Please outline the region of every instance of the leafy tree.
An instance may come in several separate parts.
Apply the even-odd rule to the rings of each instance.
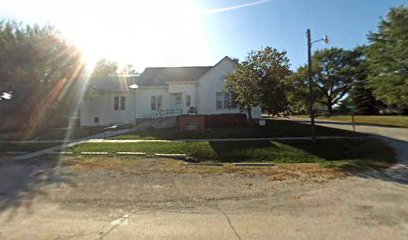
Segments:
[[[293,73],[289,79],[288,94],[288,102],[290,111],[296,113],[309,113],[309,107],[310,101],[308,80],[307,75],[308,77],[308,70],[307,66],[303,66],[299,68]]]
[[[364,52],[367,47],[357,47],[354,51],[356,57],[358,61],[355,70],[355,75],[354,80],[350,94],[351,99],[352,101],[351,105],[355,106],[353,110],[355,114],[370,115],[374,115],[379,113],[380,108],[384,107],[384,104],[380,101],[376,100],[373,94],[371,89],[367,85],[367,78],[368,72],[367,61],[366,56]]]
[[[116,62],[113,62],[106,59],[100,59],[96,64],[92,70],[91,81],[96,81],[101,78],[103,77],[110,76],[117,74],[119,68]]]
[[[337,48],[331,48],[315,52],[313,59],[313,63],[312,67],[314,84],[316,89],[315,94],[316,102],[324,104],[327,108],[329,114],[333,114],[333,107],[341,102],[341,101],[349,92],[356,75],[355,74],[358,61],[354,52]]]
[[[383,101],[388,104],[397,104],[401,109],[408,108],[408,32],[408,6],[402,6],[397,8],[392,8],[385,19],[380,22],[377,33],[370,33],[368,38],[371,43],[367,50],[368,66],[369,70],[368,75],[368,85],[373,91],[376,98]]]
[[[314,102],[320,103],[325,105],[329,114],[333,113],[334,106],[339,105],[344,98],[348,95],[351,89],[352,85],[356,80],[360,61],[360,55],[353,51],[344,50],[339,48],[331,48],[318,51],[316,51],[312,57],[313,98]],[[307,111],[308,109],[310,99],[309,92],[308,72],[307,65],[301,67],[292,75],[290,83],[290,91],[289,95],[290,107],[296,111],[297,110]]]
[[[234,93],[235,97],[235,101],[247,112],[249,119],[252,119],[251,110],[254,107],[259,105],[261,101],[259,82],[259,80],[253,67],[248,61],[244,61],[238,65],[234,73],[227,75],[225,85],[228,90]]]
[[[316,101],[326,105],[329,114],[333,114],[333,108],[337,103],[338,105],[350,90],[355,76],[354,74],[357,62],[358,62],[353,52],[337,48],[331,48],[315,52],[312,65],[313,77],[314,82],[318,91],[316,91]]]
[[[139,73],[134,69],[133,65],[130,64],[126,64],[126,65],[119,69],[119,74],[124,75],[135,75]]]
[[[8,128],[17,127],[21,128],[24,127],[32,132],[39,128],[48,119],[52,116],[53,109],[61,102],[65,100],[65,96],[71,94],[68,90],[79,77],[82,73],[83,65],[80,52],[73,46],[63,40],[58,32],[52,26],[25,25],[12,21],[1,21],[0,26],[0,92],[13,92],[13,98],[8,101],[1,101],[2,105],[2,112],[8,114],[2,114],[3,127]]]
[[[273,114],[284,111],[287,107],[286,90],[286,78],[290,75],[289,64],[289,60],[286,56],[286,51],[281,52],[271,47],[267,47],[257,51],[251,51],[243,62],[239,63],[235,72],[228,75],[225,83],[227,89],[236,94],[236,100],[246,111],[250,119],[252,118],[251,114],[251,109],[255,106],[260,106],[266,111]]]

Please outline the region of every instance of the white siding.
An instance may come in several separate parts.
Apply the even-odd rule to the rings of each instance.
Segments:
[[[196,83],[192,82],[189,83],[183,82],[176,83],[172,82],[174,83],[169,83],[169,93],[180,93],[182,94],[182,98],[181,109],[182,109],[184,114],[187,113],[187,112],[191,106],[192,107],[196,107],[196,87],[197,87]],[[186,104],[186,95],[190,95],[191,98],[190,107],[185,106],[187,105]],[[172,102],[172,97],[170,94],[170,109],[174,108],[174,105],[172,105],[173,101]]]
[[[151,96],[162,96],[162,110],[175,109],[174,98],[174,94],[181,93],[182,97],[181,107],[183,114],[187,113],[188,107],[186,105],[186,95],[191,95],[191,106],[197,108],[197,113],[206,115],[213,114],[240,113],[240,108],[230,109],[216,109],[216,92],[224,92],[224,83],[226,75],[235,70],[235,65],[230,59],[225,58],[203,75],[197,83],[185,81],[183,82],[172,82],[165,86],[159,86],[141,87],[135,90],[135,100],[133,97],[133,92],[125,93],[100,93],[94,98],[83,101],[80,106],[80,122],[81,126],[95,126],[99,125],[103,126],[118,123],[132,123],[135,118],[141,118],[147,115],[158,112],[160,110],[151,110]],[[126,101],[125,110],[114,110],[114,96],[126,96]],[[261,114],[260,108],[253,108],[252,113],[252,118],[260,118]],[[95,117],[99,118],[99,123],[94,122]]]
[[[225,79],[227,74],[232,72],[235,70],[235,66],[229,59],[224,59],[215,66],[204,75],[200,78],[197,90],[198,98],[197,100],[198,104],[198,114],[217,114],[236,113],[240,113],[240,108],[230,109],[216,109],[216,93],[225,91],[224,86]],[[252,118],[260,118],[261,112],[260,108],[257,107],[252,110]]]
[[[91,98],[83,100],[80,106],[80,126],[104,126],[116,123],[129,123],[133,122],[133,97],[132,93],[100,93],[95,96]],[[125,110],[114,110],[114,96],[125,96],[126,101],[125,104]],[[99,118],[99,123],[95,123],[94,118]]]
[[[152,111],[151,108],[151,96],[162,96],[163,100],[162,104],[162,109],[169,109],[170,105],[170,96],[168,92],[168,87],[164,86],[165,87],[141,87],[136,90],[136,118],[141,118],[144,116],[149,114],[158,112],[158,110]]]

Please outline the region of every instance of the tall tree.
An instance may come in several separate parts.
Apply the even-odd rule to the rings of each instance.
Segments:
[[[118,73],[118,68],[119,70],[118,64],[115,62],[110,61],[106,59],[100,59],[96,64],[92,70],[91,79],[91,81],[96,81],[102,77],[110,76],[115,75]]]
[[[355,54],[357,60],[356,64],[354,81],[352,87],[350,94],[352,101],[351,103],[354,107],[354,113],[358,114],[367,115],[374,115],[379,113],[380,108],[384,107],[384,104],[380,101],[376,100],[373,94],[371,89],[367,85],[367,81],[368,69],[366,57],[365,53],[366,47],[357,47],[357,48],[353,50]]]
[[[312,57],[313,98],[315,102],[322,104],[326,107],[329,114],[332,114],[335,106],[339,105],[351,90],[353,82],[356,80],[358,68],[360,61],[359,56],[356,52],[345,50],[338,48],[332,48],[316,51]],[[310,99],[308,87],[308,73],[307,66],[302,66],[292,75],[290,83],[290,91],[289,95],[290,105],[291,109],[307,111],[307,107],[309,103]]]
[[[368,74],[368,84],[372,89],[377,99],[381,100],[388,104],[395,104],[401,109],[408,109],[408,22],[408,6],[402,6],[397,8],[392,8],[385,19],[380,22],[377,33],[370,33],[368,39],[371,44],[368,48],[367,53],[369,73]]]
[[[251,51],[243,62],[239,63],[235,72],[227,76],[226,83],[226,88],[236,94],[236,100],[247,112],[250,118],[251,107],[260,106],[266,111],[273,114],[286,110],[287,106],[286,89],[287,85],[286,82],[291,72],[289,69],[289,60],[286,56],[286,51],[279,51],[270,47],[266,47],[257,51]]]
[[[355,77],[354,75],[357,61],[353,52],[337,48],[331,48],[318,51],[313,55],[313,65],[312,63],[313,79],[317,90],[315,93],[316,102],[324,104],[327,108],[329,114],[333,114],[333,107],[341,102],[341,101],[350,90]]]
[[[1,100],[3,105],[1,109],[7,113],[2,120],[5,126],[24,128],[28,129],[32,132],[39,128],[52,114],[53,110],[59,102],[63,101],[65,96],[70,93],[67,89],[78,79],[82,72],[83,66],[81,58],[81,54],[75,47],[64,41],[58,32],[52,26],[25,25],[12,21],[2,21],[0,24],[0,92],[13,92],[13,98],[6,102]]]
[[[299,113],[301,114],[305,113],[309,113],[309,104],[310,100],[308,80],[307,78],[308,74],[308,70],[307,66],[302,66],[293,73],[289,79],[288,96],[288,102],[290,111],[294,113]]]

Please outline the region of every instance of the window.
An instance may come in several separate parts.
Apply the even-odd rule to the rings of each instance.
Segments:
[[[156,96],[151,96],[151,110],[156,110]]]
[[[94,117],[94,123],[97,123],[98,125],[99,121],[99,117]]]
[[[126,97],[124,96],[115,96],[114,99],[114,110],[125,110],[125,105]]]
[[[114,98],[114,110],[119,110],[119,98],[120,97],[116,96]]]
[[[224,109],[226,109],[230,108],[230,94],[228,93],[224,93],[224,99],[223,97],[224,102],[223,107],[224,105]]]
[[[175,94],[175,105],[178,109],[179,108],[181,107],[182,99],[182,95],[180,94]]]
[[[162,96],[160,95],[161,96],[157,96],[157,109],[160,110],[162,109]]]
[[[217,92],[216,95],[216,108],[219,109],[233,109],[237,108],[237,102],[235,101],[236,95],[234,94],[229,93]]]
[[[186,95],[186,107],[190,107],[191,105],[191,95]]]
[[[157,96],[151,96],[151,110],[160,110],[162,109],[163,99],[161,95]]]
[[[222,92],[217,92],[216,95],[216,109],[222,109]]]
[[[120,110],[125,110],[125,105],[126,97],[125,96],[121,96],[120,99]]]

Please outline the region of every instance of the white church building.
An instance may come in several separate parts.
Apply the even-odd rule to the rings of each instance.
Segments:
[[[102,79],[96,83],[92,90],[92,96],[84,98],[80,105],[80,126],[105,126],[115,124],[133,123],[138,119],[169,117],[174,117],[178,115],[192,113],[201,115],[224,114],[231,114],[242,113],[239,107],[233,100],[231,94],[224,89],[224,82],[227,74],[233,72],[237,65],[230,57],[225,57],[213,66],[173,67],[149,67],[144,70],[140,76],[132,77],[121,77],[119,76]],[[261,112],[261,108],[257,107],[252,109],[252,118],[260,118]]]

